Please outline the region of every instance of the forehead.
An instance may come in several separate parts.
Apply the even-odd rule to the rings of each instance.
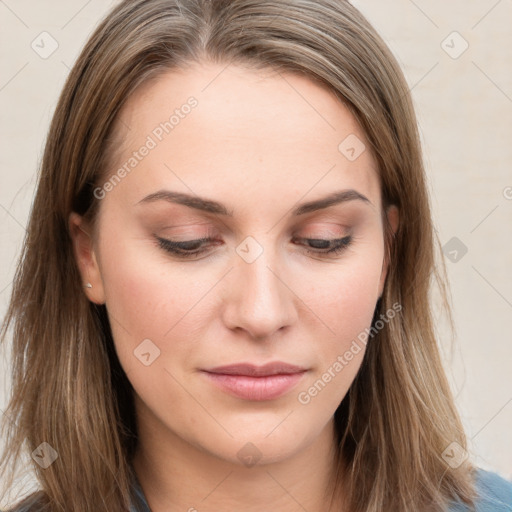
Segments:
[[[116,135],[120,143],[115,165],[109,170],[110,174],[129,161],[135,151],[145,145],[152,148],[136,164],[121,185],[130,201],[163,187],[172,188],[217,198],[237,192],[256,195],[261,194],[270,199],[269,193],[309,194],[310,198],[336,188],[354,188],[368,196],[377,206],[380,195],[377,169],[363,132],[347,107],[326,87],[304,76],[296,74],[208,63],[169,71],[139,88],[128,100],[121,111],[116,124]]]

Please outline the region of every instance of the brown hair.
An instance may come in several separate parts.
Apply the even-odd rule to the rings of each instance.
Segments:
[[[371,339],[358,375],[335,414],[339,458],[348,470],[345,484],[351,512],[442,510],[451,499],[474,503],[473,467],[467,462],[455,469],[446,464],[441,452],[453,441],[466,448],[465,435],[442,367],[433,324],[430,297],[432,281],[437,280],[446,303],[446,291],[435,261],[436,236],[433,228],[415,115],[406,81],[392,53],[362,15],[346,0],[127,0],[114,7],[88,41],[67,79],[52,121],[44,153],[38,187],[2,333],[3,340],[12,326],[13,370],[12,395],[4,421],[7,443],[1,462],[3,472],[12,462],[10,485],[21,453],[34,451],[44,440],[57,450],[60,458],[47,469],[32,464],[43,492],[30,498],[44,511],[126,511],[130,501],[131,463],[137,440],[131,386],[117,359],[105,308],[87,301],[73,254],[67,223],[72,211],[94,220],[99,202],[92,192],[112,171],[116,115],[138,86],[171,70],[207,60],[298,73],[327,86],[349,108],[362,127],[378,165],[384,205],[395,204],[401,213],[399,227],[394,237],[387,231],[386,244],[391,263],[379,308],[385,311],[398,302],[403,309]]]

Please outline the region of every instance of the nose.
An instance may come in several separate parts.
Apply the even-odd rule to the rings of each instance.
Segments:
[[[228,275],[224,285],[225,298],[224,317],[224,325],[233,330],[243,330],[252,338],[260,340],[271,338],[273,334],[282,329],[293,324],[298,316],[295,304],[297,298],[290,286],[287,274],[275,253],[265,247],[260,255],[253,261],[234,254],[234,268]]]

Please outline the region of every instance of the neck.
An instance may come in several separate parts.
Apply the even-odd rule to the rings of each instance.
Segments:
[[[278,510],[282,512],[295,512],[302,509],[311,512],[330,512],[325,506],[331,502],[331,485],[336,471],[334,419],[330,420],[316,438],[308,445],[303,447],[290,457],[283,459],[277,457],[275,462],[262,465],[258,464],[250,466],[220,458],[188,442],[154,419],[145,418],[139,422],[139,443],[133,463],[136,474],[152,512],[207,512],[237,510],[256,512],[263,510]],[[340,496],[332,501],[332,510],[340,511]]]

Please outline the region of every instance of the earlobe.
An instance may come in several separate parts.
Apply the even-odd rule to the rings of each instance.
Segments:
[[[389,260],[391,252],[391,245],[393,242],[393,236],[397,231],[399,224],[399,209],[394,205],[390,205],[386,210],[386,218],[384,219],[385,243],[386,244],[384,258],[382,268],[381,277],[379,285],[379,298],[382,297],[384,286],[388,271],[390,261]]]
[[[81,216],[73,212],[70,214],[68,224],[75,260],[81,277],[83,290],[89,300],[97,304],[105,304],[104,288],[91,234],[86,224]]]

